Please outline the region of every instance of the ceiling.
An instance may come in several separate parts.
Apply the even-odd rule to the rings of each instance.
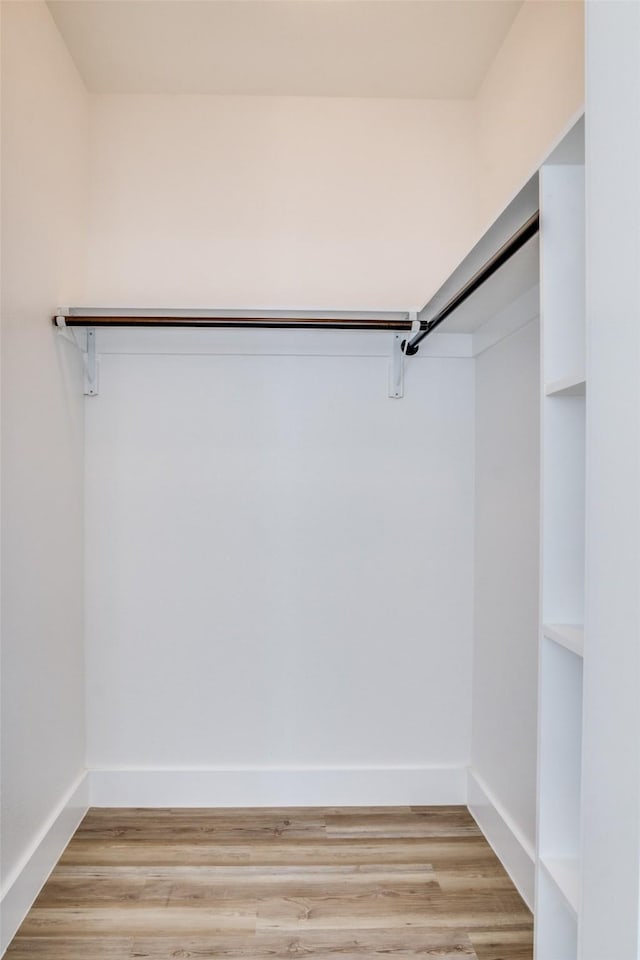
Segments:
[[[49,8],[89,91],[96,93],[153,93],[458,99],[474,97],[522,4],[522,0],[81,0],[49,0]]]

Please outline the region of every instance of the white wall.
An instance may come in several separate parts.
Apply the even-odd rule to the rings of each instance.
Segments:
[[[582,0],[526,0],[491,66],[475,101],[477,151],[473,161],[478,175],[474,193],[480,229],[483,233],[499,212],[537,170],[553,146],[577,119],[584,107],[584,5]]]
[[[539,323],[534,320],[513,335],[476,357],[475,604],[474,664],[473,669],[472,772],[528,855],[535,849],[538,624],[539,586]],[[532,893],[533,862],[524,865]]]
[[[421,359],[412,366],[404,400],[387,399],[387,357],[308,355],[303,334],[297,355],[246,355],[254,335],[245,332],[228,356],[105,355],[101,367],[101,393],[87,405],[87,638],[89,767],[105,770],[227,770],[209,790],[196,779],[193,793],[174,779],[145,794],[145,802],[363,802],[417,802],[421,797],[464,802],[464,768],[469,758],[472,607],[473,465],[473,360]],[[131,789],[148,790],[144,777],[115,782],[98,778],[98,802],[125,802]],[[265,767],[273,774],[245,789],[239,772]],[[323,782],[304,768],[343,772]],[[281,771],[300,771],[290,784]],[[429,768],[446,768],[432,780]]]
[[[123,96],[98,96],[92,99],[91,201],[88,298],[95,305],[271,307],[358,309],[405,309],[423,304],[430,285],[439,285],[464,252],[475,227],[472,188],[473,121],[471,101],[374,100],[339,98],[175,96]]]
[[[44,3],[2,3],[2,806],[3,944],[29,891],[17,894],[11,883],[29,860],[46,828],[52,823],[84,768],[83,579],[83,407],[80,359],[74,348],[57,340],[49,323],[56,305],[83,297],[84,221],[86,211],[88,104],[84,90]],[[30,879],[37,885],[47,875],[42,863]]]
[[[424,100],[186,95],[104,95],[92,97],[91,200],[87,301],[96,305],[408,309],[422,306],[436,291],[541,162],[583,107],[583,4],[578,0],[526,0],[474,100]]]

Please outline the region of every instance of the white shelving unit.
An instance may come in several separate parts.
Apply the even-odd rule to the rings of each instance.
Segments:
[[[541,616],[539,674],[538,819],[536,886],[536,960],[577,960],[580,918],[581,880],[581,778],[585,576],[585,409],[586,405],[585,342],[584,164],[547,164],[540,172],[541,254],[542,400],[542,461]]]

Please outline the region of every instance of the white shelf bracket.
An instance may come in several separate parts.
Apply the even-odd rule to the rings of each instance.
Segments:
[[[57,330],[58,336],[75,346],[82,354],[84,374],[84,394],[88,396],[94,396],[98,394],[98,363],[96,351],[96,339],[95,328],[91,327],[86,329],[84,339],[81,331],[74,327],[69,327],[66,322],[66,312],[65,308],[59,308],[59,312],[55,317],[55,323]]]
[[[394,334],[389,367],[389,398],[396,399],[404,398],[404,384],[405,356],[402,350],[402,344],[403,340],[411,338],[420,328],[417,311],[412,311],[408,313],[408,318],[411,323],[411,330],[406,334]]]
[[[389,368],[389,398],[396,399],[402,398],[404,394],[404,359],[401,348],[403,337],[401,334],[394,334],[392,343],[392,347]]]
[[[74,345],[79,349],[84,352],[84,348],[78,340],[75,329],[67,327],[65,316],[63,312],[63,308],[59,308],[59,313],[55,318],[58,336]]]
[[[84,395],[89,396],[96,396],[98,392],[98,362],[96,348],[96,332],[95,327],[86,327],[86,338],[83,343],[78,336],[77,328],[67,326],[65,317],[66,311],[59,307],[59,313],[54,317],[58,335],[72,344],[82,353],[84,373]]]
[[[96,396],[98,393],[98,362],[96,350],[96,331],[94,327],[88,327],[86,331],[86,350],[83,354],[84,368],[84,394],[88,396]]]

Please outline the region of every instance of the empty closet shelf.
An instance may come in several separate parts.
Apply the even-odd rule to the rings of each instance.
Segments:
[[[544,636],[550,640],[562,646],[579,657],[583,657],[584,645],[584,626],[576,624],[545,624],[543,627]]]

